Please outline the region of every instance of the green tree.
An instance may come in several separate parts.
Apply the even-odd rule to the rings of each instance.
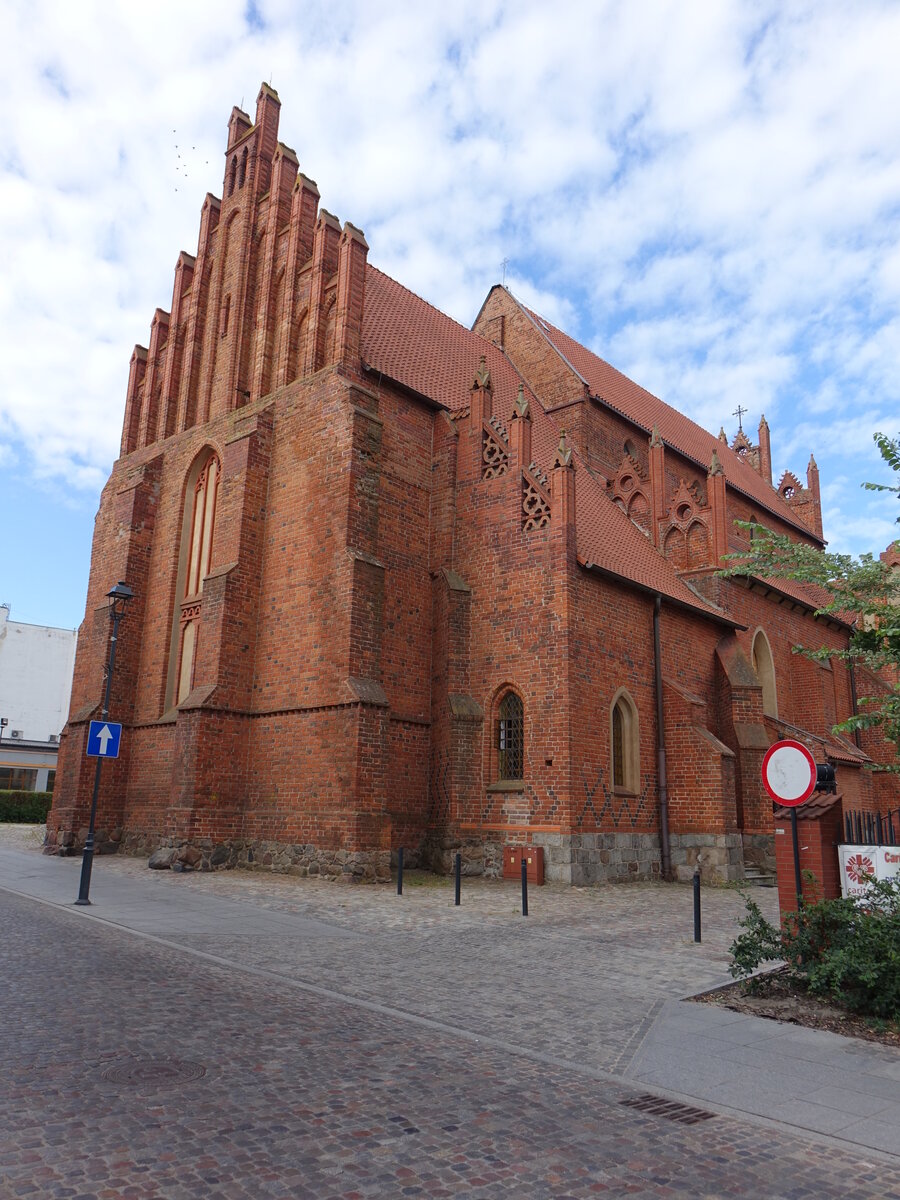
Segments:
[[[794,647],[794,651],[816,660],[837,659],[862,663],[883,680],[883,691],[858,698],[858,713],[833,728],[841,732],[880,727],[885,737],[896,746],[895,761],[880,768],[900,773],[900,571],[870,554],[855,557],[829,553],[756,524],[737,522],[754,535],[750,552],[726,556],[731,565],[721,573],[726,576],[750,576],[798,581],[811,587],[811,596],[821,601],[816,614],[832,615],[853,626],[846,649]],[[900,476],[900,440],[878,433],[873,437],[885,462]],[[866,483],[861,486],[872,491],[890,492],[900,497],[900,486]]]

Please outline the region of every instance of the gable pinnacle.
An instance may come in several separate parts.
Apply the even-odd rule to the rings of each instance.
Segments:
[[[472,386],[474,388],[482,388],[486,390],[490,390],[492,386],[490,373],[486,363],[486,359],[483,354],[480,358],[479,366],[475,373],[474,380]]]
[[[708,473],[711,476],[724,474],[724,470],[718,457],[716,451],[713,451],[710,467]]]
[[[530,410],[529,403],[524,394],[524,387],[520,382],[514,406],[513,417],[526,419],[530,417]]]
[[[572,462],[572,450],[568,445],[566,441],[566,433],[564,429],[561,432],[560,440],[553,463],[554,468],[559,467],[572,468],[574,464]]]
[[[723,426],[721,426],[718,436],[718,440],[722,442],[727,445],[727,436]]]
[[[651,447],[658,446],[663,444],[663,440],[658,426],[654,425],[651,433],[650,444]]]

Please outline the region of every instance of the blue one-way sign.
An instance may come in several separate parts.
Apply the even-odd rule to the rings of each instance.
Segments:
[[[93,720],[90,724],[86,752],[87,756],[111,758],[118,758],[122,726],[118,723]]]

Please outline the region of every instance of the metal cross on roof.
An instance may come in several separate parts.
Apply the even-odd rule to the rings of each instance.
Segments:
[[[507,269],[510,263],[510,259],[506,257],[501,261],[502,273],[502,283],[504,287],[506,280]]]
[[[742,432],[742,415],[750,411],[739,405],[732,415],[738,416],[739,424],[739,432]]]

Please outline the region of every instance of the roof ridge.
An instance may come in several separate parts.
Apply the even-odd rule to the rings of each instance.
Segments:
[[[574,365],[569,354],[554,338],[554,334],[571,343],[624,383],[654,404],[659,405],[677,421],[685,422],[715,443],[717,452],[727,449],[730,453],[724,458],[728,465],[726,476],[728,484],[737,491],[770,511],[776,517],[820,543],[824,541],[790,508],[776,489],[764,479],[727,444],[723,443],[701,424],[634,380],[599,354],[550,322],[509,293],[555,351],[580,379],[585,379],[584,372]],[[598,396],[603,403],[632,423],[650,432],[650,426],[607,396]],[[694,453],[664,435],[664,439],[679,454],[703,468],[708,465]],[[765,491],[765,497],[753,493],[761,486]],[[741,479],[748,472],[752,472],[753,481]],[[589,380],[584,380],[592,393],[597,395]]]

